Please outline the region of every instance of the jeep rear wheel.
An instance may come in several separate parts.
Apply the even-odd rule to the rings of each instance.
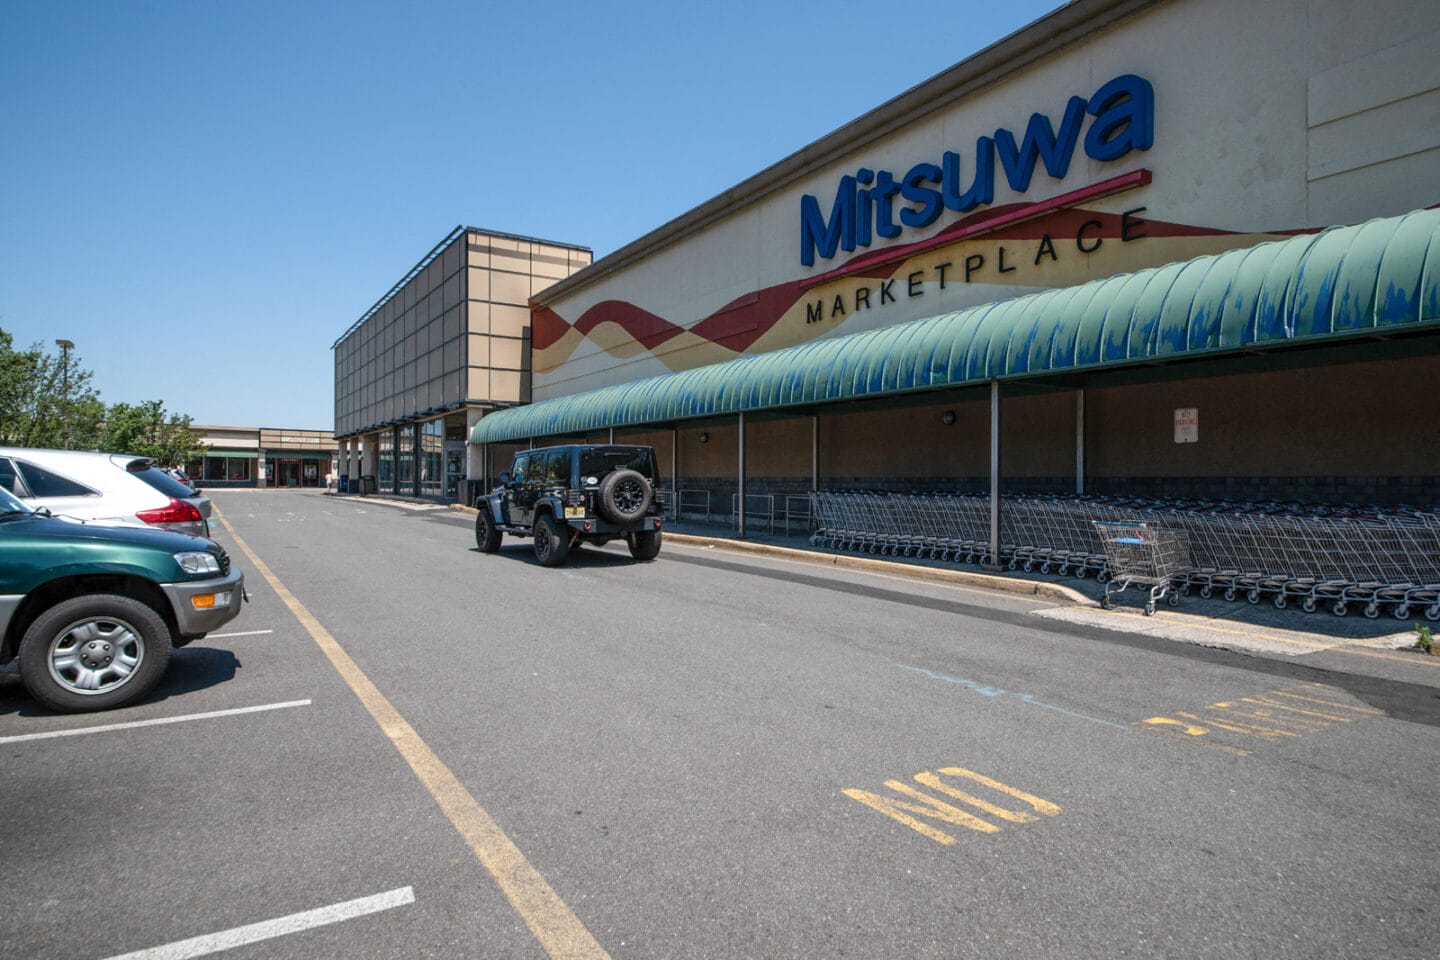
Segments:
[[[170,631],[156,610],[130,597],[107,594],[96,594],[69,598],[41,614],[26,630],[19,649],[21,676],[25,687],[35,699],[54,710],[65,712],[95,711],[128,704],[146,695],[166,671],[172,648]]]
[[[494,553],[498,551],[502,541],[502,533],[496,527],[490,515],[490,508],[488,504],[482,504],[477,515],[476,526],[476,540],[479,551],[483,553]]]
[[[631,555],[635,560],[643,562],[652,561],[658,554],[661,546],[662,536],[660,530],[653,531],[634,531],[627,535],[626,539]]]
[[[544,514],[537,519],[533,528],[534,547],[536,556],[542,566],[555,567],[563,563],[569,553],[570,541],[568,528],[562,528],[550,514]]]
[[[642,474],[633,469],[618,469],[609,474],[602,480],[598,493],[598,512],[613,523],[624,525],[633,523],[645,515],[653,502],[653,493],[650,484]]]

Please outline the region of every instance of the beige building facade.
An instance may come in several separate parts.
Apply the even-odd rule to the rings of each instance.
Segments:
[[[202,487],[302,488],[324,486],[327,475],[333,476],[337,463],[338,448],[332,431],[191,424],[191,431],[206,448],[204,454],[186,464],[186,470],[191,479]]]
[[[531,386],[529,298],[591,263],[588,248],[470,227],[457,227],[392,287],[334,343],[335,395],[335,433],[339,446],[338,472],[348,488],[449,500],[457,499],[465,476],[479,473],[465,442],[468,430],[484,413],[529,401]]]

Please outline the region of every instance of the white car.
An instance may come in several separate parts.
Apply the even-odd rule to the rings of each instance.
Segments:
[[[94,522],[131,525],[143,524],[209,538],[211,502],[192,488],[172,478],[148,458],[107,453],[0,447],[0,484],[32,508],[47,508],[52,514]]]

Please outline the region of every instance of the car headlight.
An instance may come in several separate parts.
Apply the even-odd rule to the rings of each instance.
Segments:
[[[174,558],[184,572],[191,575],[206,574],[217,574],[221,572],[218,558],[208,552],[200,551],[198,552],[184,552],[175,554]]]

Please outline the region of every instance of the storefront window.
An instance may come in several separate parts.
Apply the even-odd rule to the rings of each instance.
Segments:
[[[378,462],[377,491],[394,492],[394,433],[390,430],[383,430],[378,435]]]
[[[443,476],[443,453],[444,420],[433,420],[420,425],[421,472],[420,481],[420,496],[439,498],[442,492]]]
[[[193,465],[190,474],[192,478],[204,482],[249,482],[252,478],[253,459],[242,457],[207,456],[202,461]]]
[[[396,453],[397,475],[397,493],[414,496],[416,479],[415,462],[415,424],[406,424],[400,428],[398,446]]]

